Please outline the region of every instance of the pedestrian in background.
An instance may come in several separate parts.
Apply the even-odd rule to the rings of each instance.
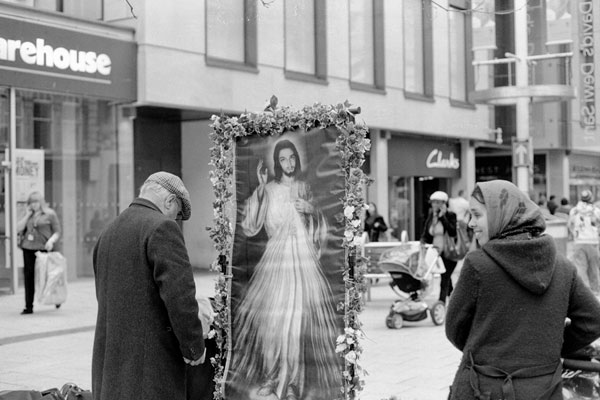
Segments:
[[[470,200],[471,226],[479,247],[468,253],[458,282],[447,310],[446,335],[453,345],[464,353],[452,385],[450,399],[455,400],[511,398],[517,400],[545,399],[550,400],[562,399],[561,356],[568,355],[600,337],[600,304],[578,275],[575,266],[558,253],[553,238],[545,233],[545,221],[539,208],[511,182],[499,180],[476,184]],[[566,325],[567,317],[571,323]]]
[[[572,207],[569,203],[568,199],[563,197],[560,202],[560,205],[556,210],[554,214],[556,216],[563,219],[568,220],[569,214],[572,208]]]
[[[571,258],[584,282],[587,285],[591,288],[594,293],[600,294],[600,276],[599,272],[600,264],[598,227],[600,226],[600,209],[593,204],[593,198],[592,193],[588,190],[583,190],[580,196],[580,200],[574,208],[569,212],[568,227],[573,239],[573,247]]]
[[[558,207],[558,205],[556,202],[556,197],[555,195],[551,195],[549,198],[547,205],[547,207],[551,215],[554,215]]]
[[[445,242],[445,236],[446,232],[451,238],[456,238],[457,233],[456,230],[457,221],[456,214],[448,210],[448,195],[442,191],[436,191],[430,197],[430,202],[431,206],[428,217],[426,221],[420,241],[424,243],[432,244],[438,251],[441,257],[445,267],[445,271],[441,276],[439,301],[445,302],[447,297],[452,293],[453,287],[451,277],[457,262],[446,258],[444,254]]]
[[[464,196],[464,190],[458,190],[458,195],[449,199],[448,204],[448,209],[456,214],[457,222],[463,221],[467,224],[469,217],[469,204],[468,200]]]
[[[464,195],[464,190],[458,190],[458,196],[449,199],[448,205],[448,209],[456,214],[457,223],[456,227],[458,236],[462,231],[462,237],[468,239],[469,247],[472,241],[472,231],[468,226],[468,222],[470,218],[469,207],[469,202]],[[453,288],[456,284],[464,261],[464,258],[457,261],[456,266],[451,277],[451,281]]]
[[[56,213],[53,209],[49,208],[40,192],[35,191],[30,194],[27,200],[26,214],[17,222],[17,232],[19,232],[22,238],[19,245],[23,252],[24,268],[25,307],[20,314],[32,314],[35,291],[35,274],[36,252],[47,252],[53,250],[60,236],[61,231],[59,221]]]
[[[378,242],[381,235],[385,236],[385,232],[386,232],[388,228],[383,217],[377,212],[377,208],[374,202],[368,202],[368,208],[365,214],[365,220],[364,229],[370,242]]]
[[[93,251],[93,260],[98,308],[92,363],[92,392],[95,400],[130,399],[158,400],[169,399],[186,400],[186,366],[204,363],[205,347],[196,294],[195,283],[182,232],[175,219],[188,220],[191,213],[190,195],[179,177],[166,172],[158,172],[149,176],[141,188],[139,197],[110,224],[101,235]]]

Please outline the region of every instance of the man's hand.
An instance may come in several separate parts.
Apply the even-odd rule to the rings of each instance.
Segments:
[[[196,360],[190,360],[184,357],[184,362],[189,365],[194,366],[196,366],[204,363],[206,355],[206,347],[201,357]]]

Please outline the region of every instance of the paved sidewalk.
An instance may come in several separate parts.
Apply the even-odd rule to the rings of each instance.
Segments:
[[[41,390],[61,386],[67,382],[74,382],[86,389],[91,388],[91,358],[96,312],[95,288],[93,279],[87,278],[68,283],[68,301],[58,310],[51,306],[35,305],[34,314],[23,316],[19,314],[23,307],[24,296],[22,287],[16,295],[0,295],[0,390],[21,390],[28,389]],[[370,375],[366,377],[366,386],[360,397],[364,400],[390,399],[393,395],[399,400],[445,400],[461,353],[454,349],[445,338],[443,327],[435,327],[430,318],[417,323],[406,323],[401,330],[390,330],[385,325],[385,318],[393,301],[396,297],[385,281],[372,288],[372,295],[361,317],[367,338],[364,342],[363,365]],[[198,293],[209,295],[214,293],[215,273],[197,273],[195,277]]]

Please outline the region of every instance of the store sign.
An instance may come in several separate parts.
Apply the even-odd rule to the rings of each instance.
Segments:
[[[393,136],[388,143],[388,169],[391,176],[430,176],[444,178],[458,178],[461,176],[460,145],[457,141],[439,140],[425,138],[419,139],[409,137]]]
[[[111,60],[109,56],[105,54],[98,54],[93,51],[80,51],[73,49],[67,49],[63,47],[54,48],[46,44],[44,38],[36,38],[35,42],[17,40],[0,37],[0,60],[8,61],[14,63],[20,60],[26,64],[33,65],[43,66],[60,70],[70,70],[74,72],[84,72],[88,74],[98,74],[109,77],[111,72]]]
[[[460,169],[460,162],[453,152],[449,152],[448,156],[444,155],[442,150],[436,148],[431,151],[428,156],[426,162],[426,166],[429,168],[437,168],[456,169]]]
[[[584,131],[584,143],[596,141],[594,137],[596,125],[595,86],[595,60],[593,0],[581,0],[579,4],[579,24],[580,28],[579,37],[580,71],[581,86],[579,104],[580,102],[580,123]]]
[[[83,94],[132,101],[136,99],[137,50],[135,42],[61,29],[24,21],[19,21],[0,16],[0,85],[31,89]]]

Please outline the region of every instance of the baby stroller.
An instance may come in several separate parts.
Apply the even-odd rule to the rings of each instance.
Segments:
[[[435,325],[441,325],[445,322],[446,304],[438,300],[440,289],[441,274],[446,270],[436,250],[430,245],[407,241],[401,242],[398,246],[383,252],[377,265],[381,270],[390,274],[392,278],[390,285],[394,291],[401,298],[392,304],[385,323],[389,329],[400,329],[405,321],[416,322],[427,318],[428,311]]]

